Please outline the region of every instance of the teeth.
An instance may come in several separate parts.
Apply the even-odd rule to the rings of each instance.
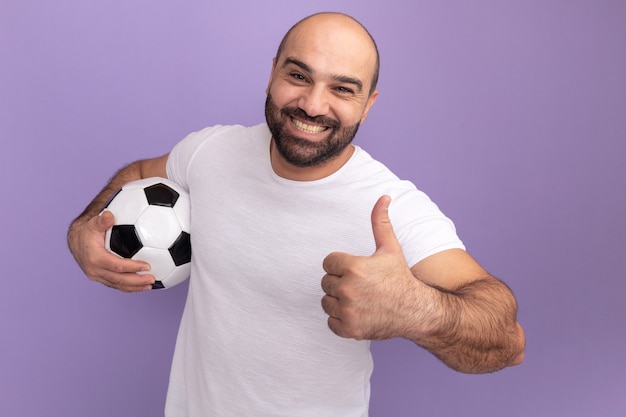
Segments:
[[[302,122],[300,120],[292,119],[292,120],[294,124],[298,129],[307,133],[315,134],[316,133],[320,133],[327,129],[326,128],[326,127],[314,125],[310,125]]]

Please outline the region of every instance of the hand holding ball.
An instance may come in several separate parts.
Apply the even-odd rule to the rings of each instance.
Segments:
[[[169,288],[183,282],[189,277],[191,256],[190,231],[190,202],[188,194],[177,184],[167,179],[154,177],[130,182],[117,191],[106,204],[102,211],[111,211],[115,218],[114,224],[105,234],[105,249],[121,257],[144,261],[152,265],[149,273],[155,276],[156,281],[152,289]]]

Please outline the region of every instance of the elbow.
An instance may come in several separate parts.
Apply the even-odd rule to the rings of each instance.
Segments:
[[[489,353],[482,355],[454,364],[448,363],[448,366],[459,372],[469,374],[483,374],[497,372],[505,368],[519,365],[524,361],[525,355],[525,335],[523,329],[520,324],[516,321],[516,327],[508,342],[497,348],[489,349]]]
[[[513,338],[511,337],[509,346],[506,350],[508,354],[502,355],[502,361],[495,371],[503,369],[507,367],[518,366],[525,360],[525,336],[524,331],[519,322],[516,322],[516,327]],[[487,371],[492,373],[493,371]]]
[[[523,361],[525,357],[525,353],[522,351],[512,360],[509,366],[515,366],[520,365]]]
[[[509,366],[515,366],[520,365],[523,361],[525,357],[525,345],[526,343],[525,338],[525,334],[523,329],[519,322],[516,322],[516,336],[517,334],[515,345],[516,349],[515,350],[515,354]]]
[[[497,370],[503,369],[507,367],[518,366],[524,361],[525,355],[525,334],[523,329],[517,320],[515,323],[515,329],[512,333],[508,346],[505,350],[507,353],[502,355],[502,360]]]

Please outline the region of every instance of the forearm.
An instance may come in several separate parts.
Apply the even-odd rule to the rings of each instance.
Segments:
[[[505,367],[520,363],[523,357],[524,343],[523,331],[516,321],[517,304],[510,290],[500,281],[492,277],[487,277],[463,285],[453,291],[434,287],[429,291],[431,319],[429,330],[412,337],[414,341],[428,350],[453,369],[467,373],[483,373],[496,371]]]
[[[93,199],[76,219],[71,224],[82,223],[99,214],[102,209],[110,197],[120,188],[125,184],[132,181],[137,180],[142,178],[141,165],[140,161],[136,161],[122,168],[116,173],[114,175],[104,187]]]
[[[381,340],[399,337],[411,340],[432,352],[451,368],[468,373],[486,373],[520,363],[523,357],[524,334],[516,319],[517,309],[515,298],[505,284],[491,276],[465,251],[460,249],[444,250],[423,259],[408,269],[403,250],[395,235],[388,216],[389,197],[383,195],[372,209],[372,222],[376,251],[370,256],[356,256],[339,252],[329,254],[323,261],[324,275],[321,285],[325,294],[322,299],[322,307],[328,316],[328,326],[338,336],[358,339]]]
[[[140,274],[147,271],[150,267],[147,263],[130,259],[123,259],[107,251],[104,246],[105,235],[107,230],[114,224],[114,217],[110,212],[100,216],[98,215],[110,197],[126,183],[144,178],[155,177],[165,177],[167,154],[161,157],[134,162],[119,170],[73,222],[68,229],[67,238],[68,247],[78,264],[89,278],[110,287],[129,292],[151,289],[154,282],[154,276]]]
[[[72,224],[82,223],[97,215],[101,210],[111,196],[126,183],[144,178],[155,177],[166,177],[166,164],[169,154],[165,154],[160,157],[136,161],[122,168],[110,179],[108,184],[101,190],[80,215],[76,218]]]

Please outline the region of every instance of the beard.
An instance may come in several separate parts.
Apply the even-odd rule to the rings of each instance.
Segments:
[[[358,130],[360,123],[343,128],[337,120],[322,116],[310,117],[301,108],[287,107],[279,109],[274,102],[270,94],[266,97],[265,112],[266,120],[278,152],[289,164],[301,168],[317,166],[336,158],[352,141]],[[286,126],[290,121],[291,117],[296,117],[309,123],[324,126],[331,130],[327,138],[320,142],[310,141],[288,133]]]

